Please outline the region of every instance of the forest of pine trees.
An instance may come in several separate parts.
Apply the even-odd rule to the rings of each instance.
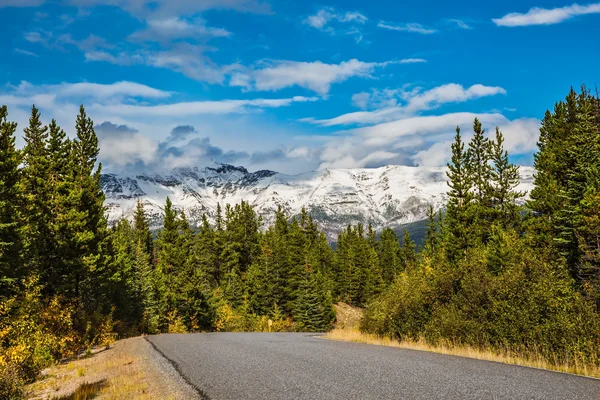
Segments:
[[[28,126],[23,128],[24,148],[16,149],[17,124],[10,122],[7,107],[0,108],[0,363],[0,397],[17,397],[22,384],[32,380],[48,365],[87,348],[132,335],[178,332],[217,331],[328,331],[335,321],[334,303],[339,301],[366,308],[361,330],[379,335],[520,351],[525,354],[533,349],[547,359],[559,362],[566,360],[597,364],[600,333],[600,100],[584,89],[580,94],[573,91],[544,116],[536,161],[535,187],[528,200],[515,189],[519,183],[518,167],[510,162],[501,131],[488,135],[476,119],[471,140],[465,144],[458,127],[448,168],[448,204],[440,214],[429,208],[425,243],[418,249],[406,230],[399,236],[392,228],[377,232],[370,226],[352,225],[341,231],[334,247],[305,210],[294,218],[277,209],[273,226],[266,226],[248,203],[219,206],[214,221],[204,216],[199,227],[190,225],[185,212],[166,200],[161,229],[152,230],[140,201],[132,220],[123,219],[108,227],[101,187],[98,141],[92,121],[81,107],[72,139],[53,121],[46,125],[34,106]]]

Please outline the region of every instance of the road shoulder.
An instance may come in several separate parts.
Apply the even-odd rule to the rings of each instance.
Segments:
[[[67,399],[79,395],[94,397],[100,399],[169,399],[173,400],[198,399],[199,395],[194,388],[187,384],[171,363],[158,352],[153,347],[143,336],[117,341],[108,349],[99,352],[90,357],[56,365],[46,370],[41,379],[27,387],[27,399]]]

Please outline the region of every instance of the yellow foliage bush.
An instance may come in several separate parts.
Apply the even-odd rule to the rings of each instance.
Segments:
[[[33,381],[41,370],[51,364],[56,360],[73,355],[80,339],[73,334],[71,316],[74,308],[65,305],[60,298],[55,298],[46,303],[42,301],[41,290],[36,278],[29,278],[23,282],[23,290],[21,294],[0,302],[0,369],[0,398],[18,398],[21,384]]]
[[[175,310],[169,313],[167,317],[168,323],[168,333],[186,333],[187,331],[186,326],[182,318],[178,314]]]
[[[243,332],[290,332],[294,330],[294,325],[290,318],[283,318],[282,314],[276,313],[272,316],[262,315],[257,315],[253,313],[248,313],[243,306],[238,309],[234,309],[227,303],[223,303],[217,309],[217,317],[215,320],[214,327],[216,331]]]

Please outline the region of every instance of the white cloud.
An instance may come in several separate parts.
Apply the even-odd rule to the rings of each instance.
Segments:
[[[113,167],[119,168],[134,163],[141,162],[145,164],[149,164],[153,162],[156,156],[158,149],[158,143],[137,130],[124,125],[119,125],[106,121],[94,127],[98,136],[99,142],[100,152],[99,156],[103,163]]]
[[[363,128],[341,131],[326,143],[321,154],[321,168],[376,167],[394,163],[407,165],[443,166],[448,162],[450,155],[450,145],[453,139],[457,125],[461,127],[464,139],[468,141],[472,136],[473,118],[479,118],[485,128],[489,130],[488,135],[492,136],[497,125],[505,135],[505,148],[511,154],[527,154],[535,149],[539,131],[540,121],[533,119],[520,119],[511,121],[500,114],[480,114],[464,112],[431,116],[421,116],[398,119],[393,121]]]
[[[18,48],[16,48],[13,50],[17,53],[28,56],[33,57],[39,57],[36,53],[26,50]]]
[[[600,13],[600,3],[594,3],[584,6],[576,4],[559,8],[549,9],[536,7],[531,9],[526,13],[510,13],[501,18],[492,20],[498,26],[512,27],[536,25],[550,25],[560,23],[577,16],[591,14]]]
[[[167,104],[155,105],[112,104],[106,105],[95,104],[91,106],[91,109],[107,114],[123,116],[151,116],[158,117],[162,116],[175,117],[187,116],[205,114],[227,114],[246,113],[253,109],[272,108],[276,108],[288,106],[294,103],[310,102],[319,100],[320,98],[297,96],[292,98],[274,99],[229,100],[211,101],[183,102]]]
[[[434,109],[444,104],[465,102],[469,100],[506,93],[503,88],[486,86],[479,84],[466,88],[458,84],[447,84],[424,91],[417,89],[409,91],[404,89],[394,90],[374,91],[370,94],[360,93],[353,98],[353,103],[363,109],[375,107],[375,111],[362,111],[345,114],[331,119],[319,120],[313,119],[304,121],[325,126],[360,124],[371,124],[389,121],[399,118],[410,116],[422,111]],[[403,101],[402,105],[396,105],[397,101]]]
[[[383,90],[374,89],[370,92],[364,92],[358,93],[352,96],[352,104],[359,108],[364,110],[369,109],[382,109],[396,106],[398,102],[398,98],[403,91],[400,89],[381,89]]]
[[[45,39],[44,39],[43,35],[40,32],[33,31],[25,33],[24,39],[32,43],[43,43]]]
[[[204,55],[206,48],[202,46],[193,45],[188,43],[178,43],[168,47],[168,50],[143,50],[136,52],[119,52],[114,54],[106,51],[99,50],[89,51],[85,53],[85,60],[91,62],[107,62],[118,65],[132,65],[141,64],[151,66],[158,68],[163,68],[178,72],[194,80],[206,82],[213,84],[222,84],[230,67],[217,65]]]
[[[337,21],[341,23],[346,23],[353,22],[363,24],[369,19],[359,12],[338,12],[332,8],[323,8],[314,15],[307,17],[303,22],[317,29],[324,29],[327,24],[332,21]]]
[[[411,33],[415,33],[427,35],[437,33],[438,31],[432,28],[427,28],[422,25],[418,23],[414,23],[396,24],[380,21],[377,26],[381,28],[389,30],[407,32]]]
[[[404,59],[400,60],[400,64],[408,64],[423,63],[427,63],[427,61],[426,59],[418,58],[407,58],[409,59]]]
[[[353,36],[357,44],[363,40],[363,33],[359,27],[367,22],[368,18],[364,15],[356,11],[350,12],[349,11],[343,12],[335,10],[334,8],[328,7],[320,10],[314,15],[308,16],[303,22],[303,23],[320,30],[334,35],[341,32],[343,34]],[[332,22],[338,23],[335,29],[332,25]],[[350,29],[346,27],[342,25],[350,25]]]
[[[468,30],[474,29],[464,21],[459,19],[448,19],[447,21],[456,25],[458,28]]]
[[[77,98],[82,99],[89,98],[97,100],[107,100],[117,98],[131,98],[160,99],[170,97],[171,93],[134,82],[124,81],[108,84],[102,84],[85,82],[77,83],[65,83],[54,85],[33,85],[23,80],[18,86],[12,88],[15,94],[25,97],[46,94],[51,95],[57,98]]]
[[[268,2],[257,0],[121,0],[117,1],[113,0],[66,0],[67,3],[78,7],[92,7],[100,5],[112,5],[117,6],[137,17],[142,18],[164,18],[183,15],[191,15],[212,9],[233,10],[244,12],[263,13],[272,13]]]
[[[232,34],[224,28],[207,27],[205,21],[201,19],[189,20],[178,17],[171,17],[163,19],[151,19],[147,21],[147,28],[143,30],[135,32],[129,37],[133,40],[146,41],[155,41],[164,42],[176,39],[188,38],[192,39],[218,37],[228,37]]]
[[[168,50],[155,52],[149,52],[140,56],[144,61],[145,64],[160,68],[165,68],[179,72],[192,79],[212,83],[222,83],[225,77],[226,67],[221,67],[217,65],[204,55],[205,48],[184,43],[173,46]]]
[[[272,91],[294,86],[300,86],[325,96],[329,91],[332,84],[341,82],[353,77],[371,77],[371,73],[378,67],[384,67],[390,62],[377,63],[360,61],[353,59],[336,64],[327,64],[320,61],[311,62],[277,61],[266,62],[258,68],[234,73],[230,81],[230,86],[240,86],[247,90]]]

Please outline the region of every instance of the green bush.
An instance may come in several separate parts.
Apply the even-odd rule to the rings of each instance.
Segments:
[[[446,342],[482,348],[513,351],[526,355],[540,355],[550,362],[561,363],[576,360],[583,363],[596,363],[600,344],[600,320],[592,301],[588,301],[578,292],[563,263],[549,250],[535,249],[527,244],[527,238],[522,238],[513,233],[503,233],[501,239],[504,250],[500,265],[495,257],[498,253],[498,242],[469,249],[465,257],[450,269],[442,260],[433,260],[431,268],[424,262],[416,272],[403,272],[387,291],[370,303],[365,312],[361,327],[366,332],[403,339],[425,338],[431,344]]]

